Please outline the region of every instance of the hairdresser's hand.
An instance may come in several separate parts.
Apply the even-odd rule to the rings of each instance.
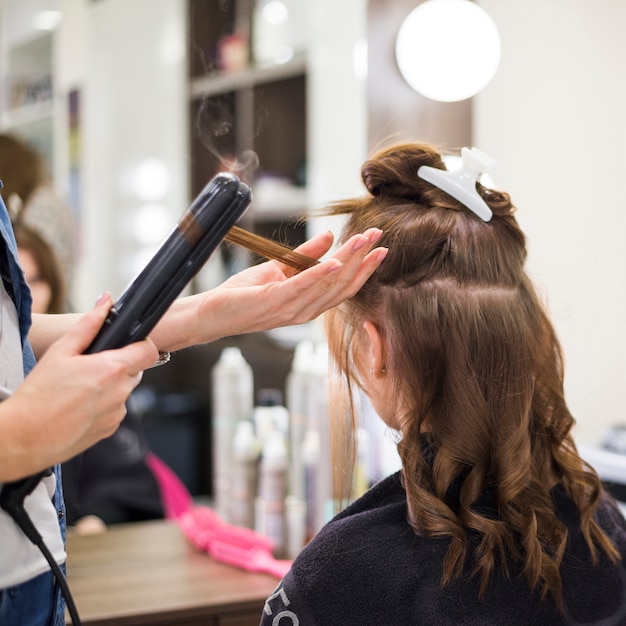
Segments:
[[[80,318],[79,322],[57,341],[52,344],[32,371],[12,396],[0,404],[0,482],[20,478],[70,458],[103,438],[113,434],[126,414],[125,402],[140,380],[142,372],[156,361],[158,353],[151,341],[147,340],[132,344],[124,348],[86,355],[82,354],[99,330],[112,303],[109,295],[101,298],[94,309]]]
[[[292,269],[276,261],[269,261],[242,271],[208,294],[203,308],[208,322],[220,325],[223,335],[265,330],[286,325],[303,323],[313,319],[323,312],[357,293],[362,286],[383,260],[387,252],[385,248],[372,249],[383,233],[377,229],[371,229],[365,233],[353,236],[330,258],[307,270],[297,273]],[[317,259],[329,250],[333,242],[333,235],[328,232],[316,236],[299,247],[298,252]]]

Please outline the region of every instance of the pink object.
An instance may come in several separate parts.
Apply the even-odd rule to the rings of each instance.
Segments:
[[[289,570],[292,563],[290,560],[283,560],[275,559],[272,554],[265,549],[257,547],[251,548],[244,548],[217,540],[211,543],[208,551],[211,557],[218,561],[241,568],[248,571],[267,573],[281,579]]]
[[[282,578],[289,569],[292,561],[275,559],[272,553],[273,545],[270,539],[250,529],[231,525],[222,520],[213,510],[205,506],[195,506],[181,515],[177,519],[179,525],[189,540],[198,550],[205,551],[215,560],[250,571],[264,572]]]
[[[191,496],[184,484],[168,465],[153,453],[149,453],[146,458],[146,463],[154,475],[159,485],[166,519],[176,519],[193,507],[193,501]]]
[[[178,520],[181,527],[187,536],[198,549],[204,550],[208,549],[210,543],[216,539],[246,549],[257,547],[272,551],[273,545],[270,539],[250,529],[228,524],[216,513],[211,508],[204,506],[195,506],[183,514]]]

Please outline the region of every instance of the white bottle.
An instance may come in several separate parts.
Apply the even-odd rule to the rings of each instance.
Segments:
[[[260,389],[258,393],[258,400],[253,413],[253,419],[257,437],[262,447],[263,446],[269,434],[274,430],[278,430],[286,437],[288,436],[289,426],[289,415],[286,407],[282,405],[283,397],[281,390],[268,388],[269,389]]]
[[[308,539],[307,534],[306,511],[306,505],[304,501],[288,495],[285,501],[286,537],[285,558],[294,560],[301,550],[306,544]]]
[[[253,409],[253,376],[251,367],[245,360],[239,348],[235,347],[227,347],[222,352],[218,361],[212,370],[213,430],[213,491],[214,505],[218,514],[228,521],[229,513],[229,502],[231,498],[231,482],[233,439],[236,426],[240,421],[251,418]]]
[[[285,438],[281,430],[273,430],[268,435],[264,444],[259,469],[259,485],[256,510],[256,531],[272,539],[274,546],[274,556],[279,557],[284,556],[286,541],[285,501],[287,494],[288,458]]]
[[[301,450],[304,476],[304,496],[306,515],[305,528],[306,526],[304,543],[308,543],[312,538],[320,529],[320,516],[318,512],[319,504],[319,498],[318,493],[320,450],[319,432],[315,429],[309,429],[305,434]]]
[[[313,369],[309,402],[309,430],[316,432],[318,439],[318,460],[316,468],[315,487],[316,498],[315,507],[315,518],[313,532],[317,533],[325,523],[330,520],[335,512],[334,508],[330,432],[328,370],[328,347],[326,343],[319,343],[316,347],[313,363]]]
[[[302,446],[309,419],[309,413],[310,409],[309,398],[311,388],[313,357],[314,359],[314,343],[309,340],[303,340],[296,345],[291,368],[286,380],[286,405],[289,415],[289,435],[290,477],[289,492],[296,500],[305,501],[304,470],[302,455]]]
[[[233,454],[230,511],[229,520],[231,524],[251,529],[255,529],[255,504],[258,482],[258,466],[261,449],[254,432],[254,426],[250,420],[240,420],[236,428],[233,441]]]

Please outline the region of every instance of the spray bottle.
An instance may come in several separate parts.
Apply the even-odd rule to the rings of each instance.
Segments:
[[[305,525],[305,532],[304,543],[308,543],[318,531],[320,527],[320,516],[318,512],[319,504],[319,500],[318,493],[320,450],[319,432],[315,429],[308,429],[304,438],[301,450],[301,456],[303,465],[304,481]]]
[[[255,435],[253,423],[249,420],[240,420],[237,425],[233,440],[232,476],[230,510],[230,523],[239,526],[251,529],[255,529],[255,503],[258,481],[258,465],[261,451],[259,443]]]
[[[290,495],[297,500],[304,501],[305,497],[304,478],[304,466],[302,458],[302,446],[307,428],[308,416],[310,408],[309,403],[312,375],[312,368],[314,353],[314,343],[309,340],[303,340],[296,345],[291,368],[286,380],[286,404],[289,415],[290,482],[289,489]]]
[[[281,430],[275,429],[268,434],[263,447],[259,470],[259,486],[256,504],[256,530],[270,539],[274,546],[274,557],[281,558],[285,552],[286,534],[285,501],[287,493],[288,458],[285,438]]]
[[[285,406],[283,406],[283,394],[279,389],[265,388],[258,391],[258,400],[253,412],[253,418],[256,434],[261,446],[263,446],[269,434],[274,430],[278,430],[286,437],[288,436],[289,424],[289,415]]]
[[[306,504],[313,507],[315,511],[312,530],[313,534],[317,533],[325,523],[331,519],[334,513],[330,443],[329,395],[328,380],[328,347],[326,343],[318,343],[315,350],[309,399],[309,418],[308,431],[313,431],[317,435],[311,436],[306,432],[305,439],[309,436],[309,442],[317,441],[317,464],[315,468],[315,478],[314,493],[309,493],[307,497],[314,498],[314,503]],[[312,456],[307,451],[307,466],[311,470]]]
[[[240,420],[250,419],[253,411],[253,376],[251,367],[245,360],[239,348],[235,347],[227,347],[222,352],[218,361],[212,371],[213,427],[213,491],[215,509],[220,516],[229,522],[229,502],[231,498],[231,480],[233,439],[236,427]]]

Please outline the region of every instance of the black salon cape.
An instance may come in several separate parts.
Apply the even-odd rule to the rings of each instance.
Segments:
[[[405,493],[398,473],[380,482],[326,525],[298,556],[289,572],[266,602],[261,621],[261,626],[386,626],[405,625],[470,626],[573,625],[590,624],[610,626],[626,624],[626,570],[623,562],[615,568],[604,556],[597,567],[592,566],[584,538],[579,531],[577,512],[561,487],[554,487],[553,496],[560,515],[569,527],[569,540],[561,571],[567,608],[565,615],[559,614],[550,601],[541,602],[515,574],[520,572],[511,566],[511,580],[496,572],[482,602],[478,600],[478,580],[469,576],[471,563],[466,564],[466,575],[461,582],[440,588],[442,562],[450,540],[425,538],[415,534],[408,524]],[[607,495],[598,513],[600,524],[626,558],[626,522],[612,500]]]

